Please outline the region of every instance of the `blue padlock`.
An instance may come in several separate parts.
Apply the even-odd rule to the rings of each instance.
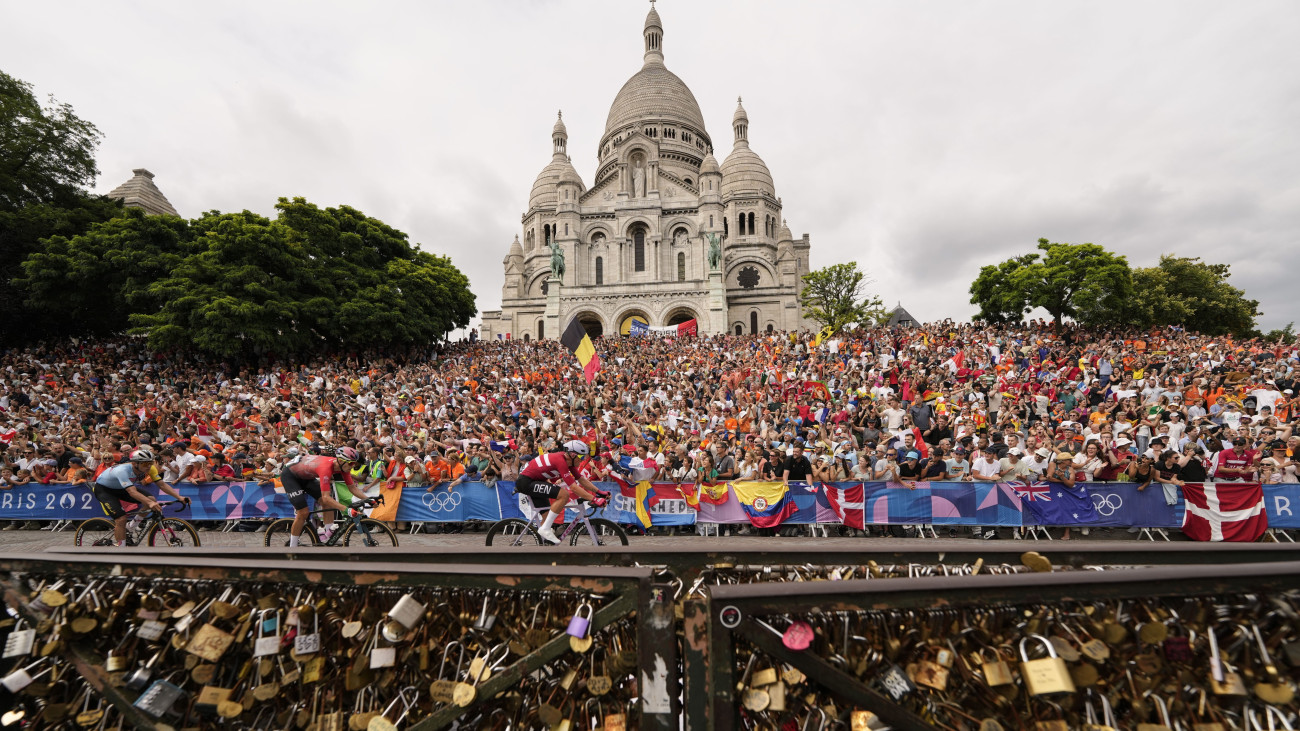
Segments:
[[[580,639],[586,638],[588,632],[593,612],[593,607],[588,602],[583,602],[576,610],[567,627],[566,633],[571,636]],[[583,616],[584,607],[586,610],[586,616]]]

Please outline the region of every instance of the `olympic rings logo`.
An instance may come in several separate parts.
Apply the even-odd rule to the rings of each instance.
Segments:
[[[459,506],[462,499],[460,494],[454,491],[426,493],[422,497],[424,505],[433,512],[445,511],[453,509]]]
[[[1098,515],[1108,517],[1114,514],[1122,508],[1123,502],[1121,497],[1117,494],[1112,493],[1108,494],[1097,494],[1093,493],[1091,497]]]

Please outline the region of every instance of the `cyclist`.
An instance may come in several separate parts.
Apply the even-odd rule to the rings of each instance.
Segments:
[[[309,513],[307,497],[311,495],[322,507],[346,513],[347,508],[335,499],[331,491],[334,479],[337,474],[350,489],[355,487],[350,466],[359,462],[360,458],[355,449],[345,446],[337,449],[332,456],[313,454],[304,455],[285,466],[280,475],[284,488],[296,512],[291,531],[289,547],[297,547]]]
[[[189,498],[183,497],[170,485],[162,480],[156,466],[154,454],[148,447],[141,447],[130,454],[129,462],[113,466],[105,470],[96,477],[92,486],[92,491],[107,516],[114,520],[114,537],[117,546],[125,546],[127,515],[121,504],[124,502],[156,512],[160,510],[159,503],[142,490],[145,485],[156,483],[161,490],[187,505],[191,502]]]
[[[549,500],[549,510],[537,533],[553,545],[561,542],[551,527],[563,512],[572,492],[598,507],[605,505],[610,494],[600,490],[588,479],[577,472],[578,463],[590,454],[590,450],[584,442],[573,440],[563,444],[563,451],[546,454],[533,459],[523,468],[515,485],[516,492],[530,496],[535,507],[539,509]]]

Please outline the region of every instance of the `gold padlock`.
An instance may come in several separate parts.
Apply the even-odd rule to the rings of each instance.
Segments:
[[[1049,640],[1041,635],[1034,634],[1022,639],[1019,644],[1019,651],[1021,659],[1021,675],[1030,694],[1034,696],[1071,693],[1075,692],[1074,684],[1064,660],[1057,656],[1053,647]],[[1032,660],[1028,658],[1026,644],[1031,638],[1038,641],[1048,650],[1048,657]]]
[[[1013,683],[1013,677],[1009,666],[1002,657],[1000,650],[993,648],[980,649],[979,657],[982,671],[986,685],[996,687]],[[985,653],[986,649],[991,651],[993,655],[991,661]]]
[[[950,670],[935,659],[935,648],[930,648],[926,657],[920,660],[913,676],[913,682],[940,691],[946,691]],[[941,651],[947,654],[951,657],[947,650]]]

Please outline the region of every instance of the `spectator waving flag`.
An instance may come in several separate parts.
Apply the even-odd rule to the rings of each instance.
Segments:
[[[1183,532],[1191,539],[1201,541],[1218,541],[1251,542],[1258,540],[1268,528],[1263,489],[1260,483],[1221,483],[1213,484],[1187,483],[1182,487],[1186,506],[1182,527]]]
[[[1015,484],[1015,490],[1022,502],[1023,507],[1036,521],[1038,525],[1063,526],[1092,523],[1098,520],[1095,506],[1083,484],[1070,489],[1062,483],[1035,481]]]
[[[586,381],[590,384],[601,367],[601,361],[585,329],[576,317],[569,322],[560,339],[561,343],[573,353],[581,365]]]

